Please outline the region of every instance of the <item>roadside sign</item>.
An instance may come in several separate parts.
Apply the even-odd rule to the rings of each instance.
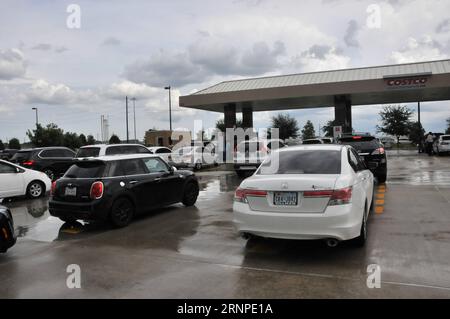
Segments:
[[[339,138],[342,134],[342,126],[334,126],[333,129],[333,135],[334,139],[335,139]]]

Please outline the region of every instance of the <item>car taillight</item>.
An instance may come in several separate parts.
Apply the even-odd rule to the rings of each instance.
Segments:
[[[248,197],[265,197],[267,196],[267,192],[266,191],[258,190],[246,189],[238,188],[235,192],[234,200],[238,202],[248,203],[247,198]]]
[[[311,191],[307,191],[303,192],[303,197],[306,198],[317,198],[330,197],[328,205],[340,205],[347,204],[351,202],[352,192],[352,187],[348,187],[350,188],[346,188],[337,190],[325,190]]]
[[[338,205],[342,205],[351,203],[352,191],[352,186],[347,188],[336,190],[334,190],[328,204],[329,206]]]
[[[382,146],[381,148],[379,148],[375,150],[370,154],[372,155],[381,155],[385,154],[385,150]]]
[[[56,189],[56,181],[53,181],[51,185],[51,195],[54,196]]]
[[[103,195],[104,190],[104,186],[103,182],[97,181],[98,182],[94,182],[91,186],[90,194],[90,198],[94,200],[96,199],[100,199]]]
[[[29,166],[31,166],[35,164],[35,161],[33,160],[28,160],[30,161],[26,161],[22,163],[22,165]]]

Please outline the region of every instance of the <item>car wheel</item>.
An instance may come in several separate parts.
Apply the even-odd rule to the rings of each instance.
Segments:
[[[53,171],[54,170],[49,169],[45,169],[44,172],[52,181],[54,181],[55,175]]]
[[[119,228],[127,226],[131,221],[134,214],[134,206],[132,202],[127,198],[123,197],[118,199],[113,203],[110,215],[110,222],[114,227]]]
[[[59,217],[59,219],[65,223],[71,224],[76,222],[76,219],[71,217]]]
[[[381,184],[385,183],[387,179],[387,175],[386,173],[384,174],[378,175],[377,178],[378,183]]]
[[[364,214],[361,227],[360,234],[354,241],[355,245],[358,247],[363,247],[365,244],[367,240],[368,233],[367,226],[367,219]]]
[[[27,195],[28,197],[33,199],[41,197],[45,192],[45,187],[42,182],[38,181],[34,181],[30,183],[27,188]]]
[[[194,170],[200,170],[202,167],[202,163],[200,162],[198,162],[196,163],[194,168],[196,169]]]
[[[197,183],[193,182],[189,182],[185,187],[182,202],[185,206],[193,206],[195,203],[197,199],[199,192],[199,188]]]

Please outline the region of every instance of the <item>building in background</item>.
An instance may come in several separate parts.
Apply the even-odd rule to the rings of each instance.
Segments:
[[[145,134],[145,146],[159,146],[172,147],[176,144],[180,142],[185,142],[187,146],[191,144],[192,136],[190,131],[175,131],[171,132],[170,130],[148,130]]]

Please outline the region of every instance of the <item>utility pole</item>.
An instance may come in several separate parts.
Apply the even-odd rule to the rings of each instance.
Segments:
[[[103,116],[102,114],[100,119],[101,121],[101,139],[102,143],[103,143],[105,139],[104,138],[104,132],[103,125],[104,127],[103,122]]]
[[[128,144],[129,142],[129,135],[128,118],[128,98],[126,95],[126,138]]]
[[[134,96],[131,100],[133,101],[133,109],[134,125],[134,138],[135,142],[137,141],[136,128],[136,118],[135,105],[136,99]]]

